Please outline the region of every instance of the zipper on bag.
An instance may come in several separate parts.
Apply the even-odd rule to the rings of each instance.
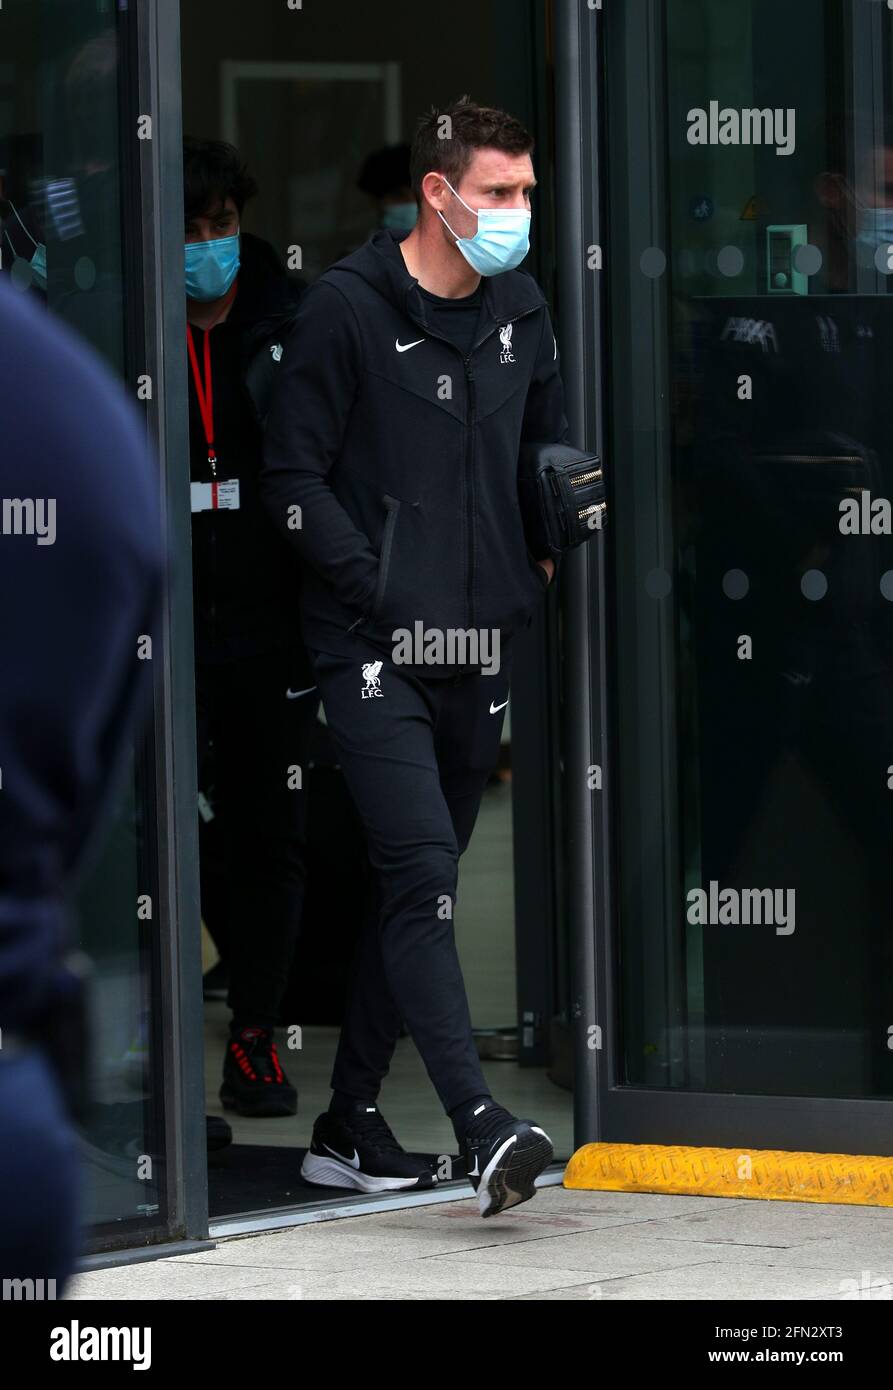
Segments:
[[[595,470],[585,473],[570,479],[570,487],[578,487],[599,479],[603,476],[603,471],[601,467]]]

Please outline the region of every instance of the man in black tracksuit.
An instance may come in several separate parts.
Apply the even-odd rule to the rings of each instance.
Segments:
[[[530,275],[513,269],[526,254],[532,172],[530,136],[513,117],[463,101],[421,121],[412,152],[413,185],[421,210],[413,232],[377,231],[365,246],[331,268],[305,295],[268,420],[262,490],[274,521],[306,560],[301,619],[323,705],[349,787],[363,821],[382,898],[378,928],[363,935],[334,1071],[331,1110],[319,1118],[302,1172],[309,1181],[371,1190],[431,1186],[431,1169],[402,1151],[374,1104],[404,1018],[457,1135],[484,1216],[533,1196],[535,1178],[553,1155],[543,1130],[511,1115],[491,1098],[477,1056],[452,925],[459,857],[469,840],[489,773],[496,762],[509,685],[512,635],[528,624],[553,570],[528,549],[519,509],[518,472],[521,441],[562,442],[567,432],[555,340],[544,295]],[[449,633],[475,635],[479,644],[449,646]],[[439,138],[444,117],[451,123],[452,138]]]
[[[305,880],[305,796],[297,772],[305,762],[319,699],[296,622],[298,568],[293,554],[272,527],[259,495],[263,419],[271,371],[277,371],[296,308],[295,295],[270,245],[240,230],[241,209],[255,187],[231,145],[189,139],[184,149],[187,315],[196,691],[200,796],[200,845],[203,912],[228,969],[231,1024],[220,1095],[224,1106],[247,1116],[294,1115],[298,1097],[280,1062],[274,1035],[301,919]]]

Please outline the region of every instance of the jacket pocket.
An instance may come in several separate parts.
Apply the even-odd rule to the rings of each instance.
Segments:
[[[550,582],[549,577],[543,568],[535,559],[528,548],[527,556],[529,567],[538,583],[541,591],[549,588]]]
[[[373,620],[379,617],[384,600],[391,560],[394,534],[401,504],[400,500],[385,494],[383,498],[387,511],[380,552],[378,578],[370,615]]]

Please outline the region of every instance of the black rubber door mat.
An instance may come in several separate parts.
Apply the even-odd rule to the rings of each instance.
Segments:
[[[211,1221],[275,1208],[314,1205],[327,1205],[340,1198],[362,1195],[354,1188],[319,1187],[305,1182],[299,1173],[307,1148],[234,1144],[208,1156],[209,1213]],[[464,1177],[464,1163],[458,1156],[453,1156],[453,1178]],[[439,1158],[434,1155],[418,1155],[435,1169]],[[395,1196],[398,1191],[380,1195]]]

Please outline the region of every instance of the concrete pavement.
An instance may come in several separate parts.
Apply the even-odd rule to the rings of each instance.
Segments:
[[[570,1191],[548,1186],[530,1202],[496,1219],[482,1221],[472,1199],[341,1218],[217,1242],[216,1249],[80,1274],[68,1285],[67,1299],[256,1300],[596,1300],[893,1300],[893,1209],[631,1193]]]

